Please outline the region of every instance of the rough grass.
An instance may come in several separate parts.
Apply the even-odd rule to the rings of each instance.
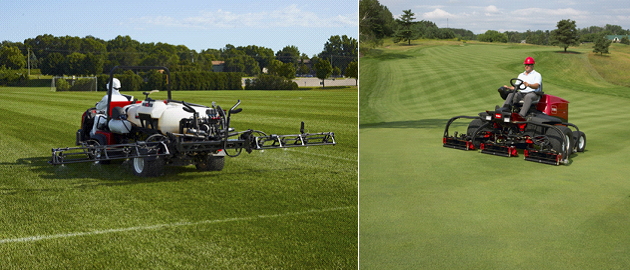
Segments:
[[[226,109],[241,98],[243,111],[233,117],[232,122],[237,129],[253,128],[275,134],[294,134],[299,132],[300,121],[306,121],[306,129],[312,132],[335,131],[339,144],[335,146],[271,150],[228,158],[222,172],[197,172],[193,166],[167,168],[166,176],[155,178],[140,178],[133,176],[126,162],[114,162],[110,165],[86,164],[51,166],[47,164],[52,148],[72,146],[82,112],[100,99],[103,93],[55,93],[46,88],[0,88],[0,220],[0,268],[17,269],[83,269],[98,268],[121,269],[270,269],[309,269],[354,268],[357,264],[357,94],[356,90],[318,91],[220,91],[174,92],[173,98],[201,104],[210,104],[213,100]],[[164,98],[166,93],[158,93],[152,98]],[[141,93],[130,93],[141,99]]]
[[[629,264],[630,240],[630,186],[627,182],[630,142],[627,137],[629,88],[609,83],[589,60],[588,48],[578,48],[578,53],[566,54],[558,53],[559,48],[524,45],[469,44],[455,45],[448,43],[441,46],[413,46],[403,49],[382,49],[379,54],[361,58],[360,127],[360,269],[619,269]],[[543,74],[544,92],[562,97],[570,101],[569,120],[587,133],[587,151],[571,157],[571,165],[555,167],[525,161],[521,158],[504,158],[442,147],[441,139],[447,119],[460,115],[473,115],[503,103],[496,90],[522,71],[521,60],[528,56],[534,56],[537,62],[536,69]],[[464,120],[454,128],[461,132],[468,125]]]

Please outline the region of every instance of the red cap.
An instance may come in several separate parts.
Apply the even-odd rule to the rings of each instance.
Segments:
[[[524,64],[526,65],[535,64],[535,62],[534,58],[530,57],[528,57],[524,60]]]

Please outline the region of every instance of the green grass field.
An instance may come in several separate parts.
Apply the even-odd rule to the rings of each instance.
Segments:
[[[357,264],[357,89],[297,91],[205,91],[173,92],[173,99],[208,105],[213,101],[227,109],[241,98],[243,112],[232,117],[232,126],[239,130],[252,128],[274,134],[295,134],[299,132],[300,120],[306,122],[306,129],[311,132],[334,131],[338,142],[337,146],[297,148],[260,151],[228,159],[222,172],[198,172],[194,166],[167,168],[165,176],[154,178],[139,178],[134,176],[126,162],[117,162],[107,165],[89,163],[60,166],[47,165],[52,148],[73,146],[82,113],[98,101],[104,93],[50,92],[48,88],[0,87],[0,253],[0,269],[331,269],[354,268]],[[154,99],[167,97],[165,93],[157,93]],[[140,92],[130,94],[143,98]]]
[[[449,42],[418,42],[413,46],[394,45],[376,50],[361,59],[360,122],[360,269],[624,269],[630,264],[630,196],[630,159],[629,116],[630,88],[623,86],[629,75],[619,76],[604,70],[601,62],[609,59],[619,66],[630,64],[624,47],[614,45],[610,56],[593,56],[590,46],[569,49],[573,53],[565,54],[557,47]],[[569,100],[569,120],[587,134],[586,152],[573,155],[568,166],[553,166],[524,161],[522,157],[506,158],[442,147],[442,137],[447,119],[460,115],[475,115],[503,103],[496,90],[523,71],[522,60],[531,55],[537,60],[536,70],[542,74],[545,92]],[[461,132],[468,123],[463,121],[455,127]]]

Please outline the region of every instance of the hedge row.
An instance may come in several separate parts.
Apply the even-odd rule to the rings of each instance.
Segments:
[[[93,91],[94,89],[94,83],[95,83],[93,79],[87,79],[83,78],[81,79],[77,79],[70,82],[69,83],[67,79],[59,78],[55,80],[56,91]]]
[[[296,82],[289,80],[284,77],[280,76],[265,74],[259,74],[257,78],[253,79],[245,79],[245,89],[248,90],[296,90],[299,88]]]
[[[8,69],[3,66],[0,66],[0,86],[18,86],[23,84],[27,81],[28,81],[27,71],[25,70],[16,70]]]
[[[194,71],[186,71],[182,72],[172,72],[170,80],[172,90],[242,90],[242,73],[224,72]],[[113,77],[120,79],[123,91],[148,91],[157,89],[161,90],[165,89],[166,80],[166,76],[155,70],[145,72],[141,72],[137,74],[130,70],[126,70],[123,74],[117,74]],[[98,76],[98,87],[99,91],[107,89],[106,85],[109,79],[109,75],[103,74]]]

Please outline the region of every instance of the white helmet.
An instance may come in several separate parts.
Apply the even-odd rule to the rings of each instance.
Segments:
[[[116,78],[113,78],[112,83],[113,81],[113,89],[116,90],[120,90],[121,86],[121,85],[120,81]],[[106,86],[107,88],[108,90],[109,88],[109,81]]]

